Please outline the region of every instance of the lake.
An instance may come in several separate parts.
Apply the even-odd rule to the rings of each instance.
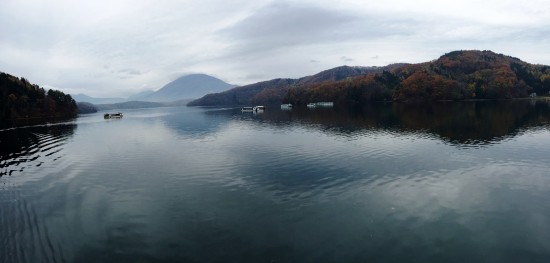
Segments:
[[[288,111],[269,107],[262,113],[242,113],[239,108],[193,108],[183,107],[124,110],[124,118],[104,120],[101,112],[67,121],[0,130],[0,262],[548,262],[550,254],[550,106],[546,101],[527,101],[442,103],[418,105],[398,104],[373,104],[360,109],[320,108],[312,109],[298,108]]]

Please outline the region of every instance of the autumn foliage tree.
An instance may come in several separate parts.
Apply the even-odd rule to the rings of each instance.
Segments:
[[[342,80],[295,87],[289,89],[283,99],[284,103],[303,104],[319,101],[331,101],[348,105],[363,104],[370,101],[389,101],[461,100],[470,99],[505,99],[526,97],[534,91],[539,95],[546,94],[550,91],[550,67],[529,64],[518,59],[489,51],[456,51],[443,55],[438,59],[431,62],[398,66],[387,71],[371,73]]]

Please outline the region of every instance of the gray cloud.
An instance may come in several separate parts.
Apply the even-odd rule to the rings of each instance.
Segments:
[[[307,6],[282,2],[277,2],[264,7],[259,10],[248,17],[225,29],[222,32],[231,38],[251,42],[268,42],[278,44],[296,44],[305,42],[308,43],[336,36],[332,34],[339,34],[339,28],[347,24],[350,24],[359,19],[355,15],[315,6]]]
[[[220,42],[226,43],[225,52],[217,59],[225,64],[230,64],[233,68],[246,67],[265,72],[271,72],[269,78],[284,77],[299,77],[313,74],[326,69],[354,61],[350,58],[343,59],[335,55],[344,53],[351,54],[362,52],[368,45],[358,48],[350,45],[350,43],[375,43],[386,38],[397,38],[409,36],[414,29],[424,24],[414,18],[389,18],[382,14],[367,13],[352,9],[340,9],[330,5],[317,5],[281,1],[268,4],[245,17],[216,32],[216,36]],[[244,77],[240,80],[249,83],[266,79]],[[313,60],[308,58],[313,56],[323,58],[322,62],[318,59]],[[245,74],[250,77],[256,74]]]
[[[370,40],[389,36],[408,35],[411,28],[416,26],[416,21],[400,19],[389,20],[382,15],[360,13],[352,10],[343,10],[321,6],[315,6],[284,2],[275,2],[264,7],[256,12],[219,32],[222,38],[230,40],[233,45],[231,51],[249,54],[255,52],[262,52],[266,50],[282,49],[293,46],[316,45],[330,43],[341,43],[352,40]]]
[[[127,68],[125,69],[118,70],[118,74],[119,73],[130,75],[140,75],[144,74],[140,71],[135,69]]]

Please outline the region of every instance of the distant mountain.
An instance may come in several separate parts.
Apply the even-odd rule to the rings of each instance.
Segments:
[[[547,95],[550,91],[550,66],[529,64],[519,59],[490,51],[471,50],[450,52],[433,61],[416,64],[394,64],[383,67],[340,67],[321,72],[315,75],[297,79],[276,79],[239,87],[220,93],[207,95],[188,104],[190,106],[208,106],[292,103],[297,105],[320,101],[331,101],[338,105],[361,105],[370,101],[415,101],[438,100],[495,99],[504,99],[528,97],[532,94]]]
[[[102,104],[92,105],[96,110],[104,110],[127,109],[150,108],[164,107],[168,107],[185,106],[192,100],[177,100],[179,101],[163,102],[137,101],[131,101],[118,103],[106,104]],[[82,102],[78,104],[80,109],[81,104],[87,104],[89,103]],[[90,105],[82,105],[84,108]],[[85,110],[87,109],[82,109]]]
[[[143,100],[160,102],[164,102],[188,99],[194,99],[199,98],[207,94],[221,92],[233,88],[234,86],[214,77],[204,74],[191,74],[179,78],[167,84],[159,90],[145,97]]]
[[[151,96],[151,95],[156,92],[152,90],[146,90],[132,95],[127,98],[127,101],[142,101],[147,100],[147,97]]]
[[[176,106],[186,106],[190,101],[191,103],[192,99],[185,99],[181,100],[173,101],[169,102],[165,102],[163,103],[164,105],[169,107]]]
[[[126,99],[122,98],[97,98],[93,97],[83,94],[75,94],[77,95],[72,95],[73,99],[77,102],[86,102],[94,104],[102,104],[117,103],[126,101]]]
[[[376,73],[396,67],[402,64],[397,64],[384,67],[360,67],[342,66],[320,72],[314,75],[304,77],[297,79],[275,79],[256,83],[231,89],[220,93],[213,94],[209,94],[199,99],[193,101],[188,104],[190,106],[208,106],[231,105],[271,104],[280,103],[287,92],[292,87],[325,82],[328,81],[337,81],[371,73]]]
[[[162,107],[166,106],[164,103],[154,102],[132,101],[128,101],[130,102],[125,102],[109,104],[99,104],[95,105],[98,110],[104,110],[123,109],[128,109],[147,108],[151,108]]]
[[[126,102],[138,101],[139,102],[171,102],[196,99],[210,93],[215,93],[224,91],[236,87],[221,80],[205,74],[193,74],[189,75],[183,76],[167,84],[157,91],[149,90],[143,91],[132,95],[127,98],[97,98],[82,94],[71,95],[78,102],[86,102],[94,104],[116,104]]]

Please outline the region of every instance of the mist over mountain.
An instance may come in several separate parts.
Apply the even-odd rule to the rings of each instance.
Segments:
[[[98,98],[89,96],[81,93],[82,94],[71,95],[73,99],[77,102],[86,102],[94,104],[104,104],[117,103],[126,101],[126,99],[124,98]]]
[[[98,104],[94,106],[99,110],[106,110],[123,109],[127,109],[148,108],[152,108],[168,106],[166,104],[158,102],[154,102],[134,101],[127,101],[129,102],[124,102],[108,104]]]
[[[127,99],[127,101],[141,101],[146,100],[146,98],[156,92],[153,90],[146,90],[129,96]]]
[[[165,85],[157,91],[149,90],[143,91],[132,95],[127,98],[99,98],[93,97],[83,94],[72,95],[76,102],[86,102],[98,105],[101,104],[100,109],[107,109],[116,106],[122,106],[123,108],[140,107],[147,107],[167,105],[180,105],[183,101],[187,102],[201,97],[210,93],[217,93],[236,87],[214,77],[204,74],[191,74],[179,78]],[[170,102],[170,104],[133,103],[124,103],[127,102],[160,102],[165,103]]]
[[[183,76],[167,84],[157,91],[143,98],[147,101],[165,102],[188,99],[195,99],[211,93],[217,93],[236,87],[234,86],[214,77],[204,74],[192,74],[190,75]]]

